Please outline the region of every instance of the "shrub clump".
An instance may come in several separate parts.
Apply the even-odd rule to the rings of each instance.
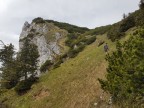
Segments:
[[[117,23],[113,25],[113,26],[107,34],[107,37],[113,41],[117,40],[118,39],[119,39],[125,35],[125,32],[121,31],[120,32],[120,27],[122,30],[120,23]]]
[[[68,53],[68,57],[71,58],[75,58],[73,57],[77,56],[78,53],[82,51],[85,47],[85,45],[79,45],[81,46],[77,46],[79,47],[75,49],[70,49]]]
[[[93,35],[91,36],[96,35],[102,35],[106,33],[111,29],[112,25],[108,25],[99,27],[96,28],[86,32],[85,35]]]
[[[98,43],[98,47],[99,47],[105,43],[104,41],[100,40]]]
[[[129,29],[135,26],[135,20],[133,16],[131,15],[127,17],[128,18],[123,19],[121,25],[120,23],[119,31],[121,32],[125,32]]]
[[[62,58],[59,58],[56,62],[53,67],[54,69],[60,67],[60,64],[63,63],[63,62]]]
[[[39,17],[34,19],[33,20],[32,22],[37,24],[44,23],[45,23],[45,20],[43,18]]]
[[[102,89],[111,94],[113,101],[113,102],[117,103],[121,105],[121,103],[126,102],[129,104],[127,105],[133,104],[133,105],[137,103],[138,105],[137,107],[142,104],[144,105],[142,101],[143,101],[144,91],[144,67],[143,69],[144,63],[144,30],[138,30],[140,31],[136,31],[135,35],[131,36],[129,39],[122,44],[123,43],[118,42],[116,47],[116,51],[114,52],[110,55],[108,54],[106,57],[106,61],[107,59],[109,66],[108,64],[106,80],[99,79],[99,81],[101,84]],[[123,108],[127,107],[125,106],[123,106]]]
[[[29,90],[30,90],[32,85],[39,80],[38,79],[37,77],[31,77],[33,76],[29,77],[28,79],[21,81],[16,85],[15,90],[18,94],[20,94],[24,93]]]
[[[92,37],[88,39],[87,38],[86,44],[89,45],[94,42],[95,42],[96,38],[94,35],[93,37]]]
[[[65,29],[66,30],[70,33],[86,33],[84,32],[89,31],[89,29],[85,27],[80,27],[66,23],[54,21],[52,20],[46,20],[46,22],[51,23],[52,23],[56,26],[57,26],[61,29]]]
[[[43,72],[44,72],[50,69],[50,67],[54,64],[50,61],[52,60],[48,60],[40,67],[40,71]]]
[[[126,17],[121,21],[112,25],[112,26],[108,32],[107,36],[113,41],[114,41],[121,38],[121,37],[125,35],[125,32],[131,28],[136,26],[137,27],[144,27],[144,13],[143,15],[144,11],[144,8],[140,8],[140,9],[132,13],[129,13],[127,17]]]

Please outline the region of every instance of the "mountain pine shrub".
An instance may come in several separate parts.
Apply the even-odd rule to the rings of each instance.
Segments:
[[[47,60],[40,68],[41,73],[42,72],[45,72],[54,64],[50,61],[52,60]]]
[[[136,104],[140,106],[142,104],[142,100],[144,95],[144,30],[138,30],[132,37],[131,35],[130,39],[122,44],[119,42],[117,42],[116,51],[111,54],[106,56],[106,60],[107,60],[109,64],[107,70],[106,80],[99,79],[102,89],[111,94],[114,102],[119,103],[121,104],[122,100],[124,102],[128,102],[129,105]]]

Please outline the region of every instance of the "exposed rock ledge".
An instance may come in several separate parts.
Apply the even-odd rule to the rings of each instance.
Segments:
[[[35,44],[36,46],[37,44],[39,55],[41,56],[37,59],[40,61],[38,63],[39,69],[41,65],[47,61],[45,60],[54,60],[54,59],[56,55],[60,55],[62,51],[60,44],[59,46],[59,41],[64,38],[67,34],[67,31],[59,29],[59,28],[50,23],[43,23],[37,24],[33,22],[30,24],[27,22],[26,21],[23,27],[22,31],[20,35],[19,48],[20,46],[19,52],[23,46],[23,42],[24,38],[28,38],[28,36],[31,40],[31,42]],[[40,75],[40,71],[38,71],[38,75]]]

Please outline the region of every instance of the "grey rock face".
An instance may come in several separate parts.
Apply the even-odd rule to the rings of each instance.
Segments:
[[[29,31],[30,24],[26,21],[24,24],[22,31],[20,35],[20,39],[22,39],[26,37],[28,35]]]
[[[26,21],[23,27],[21,35],[20,33],[20,37],[19,40],[20,38],[19,47],[20,47],[19,52],[22,49],[23,45],[23,39],[26,38],[30,38],[32,43],[33,43],[38,47],[38,51],[40,56],[38,59],[39,60],[38,65],[39,67],[48,60],[52,60],[52,61],[54,60],[56,55],[60,55],[61,54],[61,50],[59,44],[59,40],[64,37],[62,35],[58,30],[60,30],[52,24],[46,23],[40,24],[36,24],[34,23],[30,24],[27,22]],[[40,72],[37,73],[40,74]]]

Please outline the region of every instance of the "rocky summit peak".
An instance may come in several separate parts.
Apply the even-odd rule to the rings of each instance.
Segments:
[[[27,20],[24,24],[23,29],[29,28],[30,26],[30,25]]]
[[[25,38],[30,38],[31,42],[35,44],[38,48],[38,50],[40,57],[38,59],[39,61],[38,66],[41,67],[43,63],[44,64],[47,60],[51,60],[54,61],[55,57],[61,54],[62,53],[62,49],[63,49],[61,45],[60,44],[60,40],[66,37],[67,33],[66,31],[59,28],[53,24],[51,23],[46,23],[48,22],[43,23],[37,22],[38,23],[33,22],[30,24],[27,22],[25,22],[21,33],[20,35],[19,46],[20,47],[19,52],[23,47],[23,42]]]

